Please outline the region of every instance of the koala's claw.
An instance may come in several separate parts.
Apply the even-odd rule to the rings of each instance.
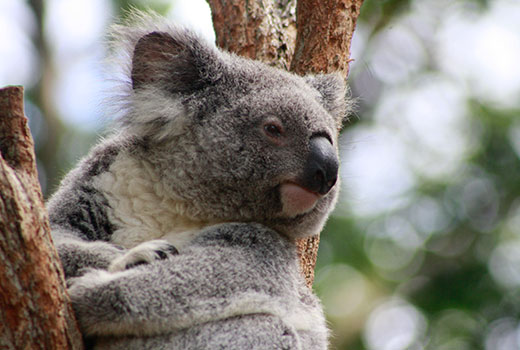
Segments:
[[[169,255],[175,255],[179,254],[179,253],[176,247],[170,244],[168,244],[167,248],[166,246],[166,251],[160,250],[155,251],[155,252],[159,257],[160,260],[166,259],[168,256]]]
[[[123,271],[143,264],[148,264],[155,260],[163,260],[168,258],[169,256],[178,254],[178,250],[171,244],[164,240],[155,240],[151,241],[145,242],[131,249],[124,255],[113,260],[107,270],[111,272]]]

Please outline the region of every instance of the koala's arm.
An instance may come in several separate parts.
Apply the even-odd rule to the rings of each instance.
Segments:
[[[77,276],[88,268],[106,269],[114,259],[124,254],[124,250],[110,243],[110,236],[114,228],[107,215],[108,202],[102,193],[95,188],[93,180],[96,176],[107,170],[118,152],[118,147],[107,142],[97,147],[72,170],[62,182],[58,190],[51,198],[47,204],[52,237],[59,254],[67,278]]]
[[[124,254],[125,250],[108,242],[108,236],[110,225],[103,211],[104,204],[94,190],[86,186],[81,186],[64,195],[59,193],[54,197],[49,210],[52,237],[64,269],[66,278],[79,276],[86,268],[107,269],[111,262]]]
[[[279,349],[292,350],[325,350],[324,342],[317,344],[311,340],[303,338],[278,317],[266,314],[236,316],[223,320],[201,324],[176,332],[162,335],[142,337],[102,337],[93,341],[95,349],[125,350],[168,349],[198,350],[203,349],[234,349],[267,350]]]
[[[299,273],[293,250],[277,237],[278,242],[272,237],[275,233],[258,225],[230,224],[220,226],[213,232],[208,232],[182,253],[168,259],[121,272],[94,271],[71,281],[70,293],[74,309],[82,331],[86,336],[119,335],[143,336],[165,334],[208,322],[216,321],[239,315],[258,314],[270,314],[292,322],[313,322],[304,311],[299,315],[294,300],[298,299],[293,283]]]

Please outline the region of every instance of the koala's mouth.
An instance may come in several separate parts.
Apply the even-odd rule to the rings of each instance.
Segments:
[[[287,217],[295,217],[307,213],[313,209],[318,201],[323,196],[318,193],[309,190],[295,183],[289,182],[281,184],[280,188],[280,197],[282,205],[282,216]]]

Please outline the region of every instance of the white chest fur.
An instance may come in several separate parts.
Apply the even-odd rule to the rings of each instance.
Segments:
[[[196,221],[185,216],[185,203],[180,199],[175,197],[165,186],[153,168],[145,162],[137,160],[125,154],[120,154],[112,164],[108,171],[97,176],[94,180],[95,187],[105,195],[111,207],[108,212],[109,218],[117,227],[111,238],[112,242],[127,248],[133,247],[143,242],[154,239],[164,239],[178,248],[182,248],[186,243],[193,239],[199,230],[214,223]]]

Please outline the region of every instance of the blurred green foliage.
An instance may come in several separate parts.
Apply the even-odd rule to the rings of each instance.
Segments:
[[[447,177],[430,179],[417,174],[415,185],[406,195],[409,200],[389,211],[370,216],[357,215],[354,209],[356,201],[343,198],[346,203],[329,221],[322,235],[318,259],[315,289],[322,298],[335,336],[332,341],[334,349],[355,350],[361,349],[496,350],[520,349],[520,282],[519,278],[520,262],[518,244],[520,237],[520,161],[519,142],[520,98],[513,106],[501,107],[474,95],[469,88],[465,109],[470,128],[466,130],[476,141],[458,168]],[[398,0],[377,1],[367,0],[363,5],[360,23],[369,29],[367,46],[382,32],[391,30],[399,18],[410,13],[410,5],[420,1]],[[434,203],[433,208],[442,212],[442,223],[429,223],[442,230],[428,233],[419,245],[398,237],[399,229],[424,235],[424,223],[420,217],[425,203]],[[354,136],[356,128],[374,125],[374,109],[381,97],[391,86],[376,82],[376,96],[371,98],[375,106],[361,100],[358,113],[360,117],[352,127],[347,126],[345,133]],[[465,6],[477,6],[478,11],[485,12],[490,4],[486,1],[468,1],[458,1]],[[437,71],[435,63],[430,62],[410,78]],[[366,73],[357,71],[349,78],[356,97],[356,83]],[[363,61],[368,49],[354,59]],[[365,71],[370,69],[370,63],[363,63]],[[344,308],[345,303],[351,303],[351,308]],[[331,296],[331,290],[336,290],[338,294]],[[398,224],[397,233],[393,227]]]

